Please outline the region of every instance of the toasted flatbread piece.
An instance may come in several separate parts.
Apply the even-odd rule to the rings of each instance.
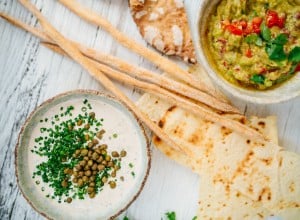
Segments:
[[[168,156],[181,164],[191,168],[210,183],[205,183],[200,195],[201,201],[199,211],[199,215],[200,219],[227,219],[223,216],[231,217],[233,219],[262,219],[270,215],[279,215],[287,219],[292,219],[299,214],[300,194],[299,190],[300,186],[299,169],[299,155],[289,156],[282,156],[286,154],[277,144],[277,137],[276,120],[272,117],[261,119],[254,117],[251,120],[251,126],[263,132],[273,140],[273,143],[261,144],[255,142],[255,140],[248,140],[224,128],[210,122],[204,121],[174,106],[169,105],[157,98],[145,94],[138,103],[141,109],[146,113],[163,128],[165,132],[172,136],[175,140],[178,139],[185,141],[185,146],[193,152],[192,156],[188,156],[176,151],[171,147],[167,146],[159,139],[154,136],[154,142],[157,147]],[[289,168],[283,168],[289,165],[290,164]]]
[[[182,0],[129,0],[130,9],[134,20],[137,25],[142,36],[148,43],[161,52],[167,55],[175,55],[187,62],[196,63],[195,53],[189,28],[187,18]]]

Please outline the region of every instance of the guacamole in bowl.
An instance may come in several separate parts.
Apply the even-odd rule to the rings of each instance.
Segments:
[[[242,1],[236,0],[221,0],[212,11],[207,19],[205,35],[208,59],[214,70],[228,81],[243,88],[258,90],[264,90],[276,87],[296,75],[300,70],[300,2],[297,0],[246,0]]]

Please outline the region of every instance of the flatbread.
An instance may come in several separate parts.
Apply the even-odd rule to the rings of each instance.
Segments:
[[[247,140],[225,128],[220,127],[210,122],[204,121],[174,106],[168,105],[155,97],[145,94],[138,103],[141,109],[146,113],[173,138],[186,142],[184,147],[188,148],[193,152],[193,156],[188,156],[176,151],[171,147],[166,146],[159,138],[154,137],[154,144],[164,153],[169,157],[182,164],[189,167],[195,172],[199,173],[206,182],[200,186],[204,187],[200,192],[201,202],[199,208],[199,215],[200,219],[227,219],[223,216],[231,217],[233,219],[262,219],[270,215],[279,215],[284,217],[284,219],[295,219],[294,217],[300,214],[300,201],[299,155],[295,154],[287,156],[285,152],[278,145],[276,123],[273,116],[265,119],[251,118],[251,126],[264,132],[273,140],[273,143],[268,143],[263,145],[252,140]]]
[[[129,0],[129,4],[133,18],[138,27],[141,34],[148,43],[161,52],[167,55],[175,55],[187,62],[196,63],[195,53],[189,28],[187,18],[182,0]]]

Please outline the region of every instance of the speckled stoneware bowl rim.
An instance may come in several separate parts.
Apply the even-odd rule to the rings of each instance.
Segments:
[[[220,0],[202,0],[200,1],[192,3],[188,1],[185,2],[189,24],[197,58],[199,63],[201,64],[215,84],[221,88],[221,89],[235,97],[248,102],[258,104],[273,104],[282,102],[287,101],[300,96],[300,80],[299,73],[287,82],[272,90],[260,91],[251,91],[237,86],[230,83],[217,73],[213,68],[208,60],[206,53],[203,49],[205,46],[201,39],[201,29],[206,28],[204,23],[208,16],[210,12],[207,8],[214,7]],[[296,85],[295,89],[289,89],[292,87],[289,85]],[[282,86],[285,86],[285,89],[283,90]]]
[[[146,147],[147,162],[146,169],[143,179],[140,185],[139,189],[132,197],[124,207],[108,218],[112,220],[119,216],[121,214],[135,201],[142,191],[144,187],[150,171],[151,165],[151,157],[150,142],[148,137],[146,134],[145,129],[141,121],[136,115],[124,102],[112,95],[108,94],[104,92],[93,90],[78,89],[76,90],[68,91],[57,95],[53,97],[48,99],[41,104],[31,112],[21,128],[19,133],[17,143],[15,147],[15,174],[17,179],[17,183],[22,195],[25,199],[36,212],[48,219],[53,219],[47,215],[47,213],[41,211],[32,203],[23,190],[21,185],[19,181],[18,166],[18,151],[21,141],[23,133],[29,123],[35,114],[46,105],[59,98],[70,95],[75,94],[85,94],[99,96],[108,99],[121,105],[127,110],[129,114],[131,114],[137,123],[141,131],[142,137],[145,139]]]

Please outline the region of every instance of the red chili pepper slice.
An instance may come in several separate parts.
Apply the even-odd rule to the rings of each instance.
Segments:
[[[284,17],[281,17],[281,19],[276,11],[268,10],[266,16],[266,23],[269,28],[272,28],[274,26],[279,26],[277,27],[282,28],[284,27],[285,19]]]
[[[263,20],[263,19],[259,17],[255,17],[254,19],[253,17],[252,24],[252,33],[256,33],[259,34],[260,32],[260,26]]]
[[[249,49],[251,48],[247,49],[245,55],[249,58],[251,58],[253,56],[252,53],[251,49]]]
[[[262,67],[259,73],[261,74],[265,74],[267,71],[268,70],[264,67]]]
[[[230,24],[231,25],[227,25],[226,28],[229,32],[235,35],[241,36],[242,34],[243,36],[243,30],[238,28],[237,26]]]

